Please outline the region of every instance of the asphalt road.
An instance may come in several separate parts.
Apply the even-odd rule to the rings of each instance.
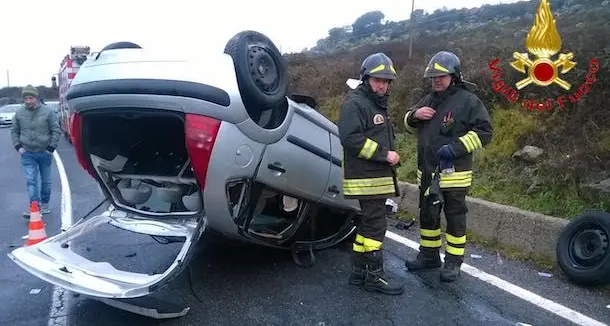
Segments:
[[[59,290],[53,286],[34,277],[14,264],[5,254],[24,243],[22,237],[27,233],[27,221],[20,215],[27,206],[25,184],[19,159],[10,143],[9,129],[0,129],[0,244],[0,297],[5,298],[0,306],[0,325],[276,325],[520,325],[597,325],[610,324],[610,296],[607,290],[579,288],[567,282],[561,274],[551,270],[552,277],[541,276],[531,265],[514,261],[474,246],[469,246],[467,259],[469,273],[463,273],[461,281],[451,284],[440,284],[437,271],[412,274],[404,271],[403,262],[406,257],[415,255],[416,251],[404,244],[417,240],[416,230],[397,230],[390,220],[390,233],[397,235],[385,242],[386,269],[407,287],[402,296],[386,296],[367,292],[346,284],[349,268],[349,243],[317,253],[315,266],[306,269],[296,266],[288,253],[222,241],[203,241],[207,244],[192,260],[190,270],[157,294],[159,298],[190,307],[189,313],[181,318],[160,321],[120,310],[100,302]],[[110,260],[122,268],[161,268],[167,264],[162,252],[176,250],[169,244],[166,248],[151,250],[139,239],[101,231],[87,238],[89,255]],[[58,151],[66,170],[71,190],[74,219],[82,216],[103,200],[93,181],[78,165],[71,146],[62,138]],[[59,232],[60,220],[59,207],[61,190],[58,169],[53,167],[53,181],[52,214],[45,217],[47,233],[51,236]],[[573,317],[575,324],[562,317],[571,313],[580,313]],[[31,289],[41,289],[38,294],[30,294]]]

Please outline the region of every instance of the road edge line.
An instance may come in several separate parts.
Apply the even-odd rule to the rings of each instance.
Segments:
[[[582,326],[608,326],[608,325],[562,305],[511,283],[500,278],[485,272],[463,262],[461,269],[464,272],[487,283],[492,285],[521,299],[531,303],[541,308],[576,324]],[[419,252],[419,244],[414,241],[388,230],[386,233],[386,237],[394,241],[402,244]],[[445,255],[441,253],[441,257],[443,260]]]

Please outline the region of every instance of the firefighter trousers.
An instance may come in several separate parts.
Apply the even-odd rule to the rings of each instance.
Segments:
[[[357,227],[357,233],[353,245],[353,251],[361,253],[370,252],[380,250],[385,234],[387,227],[385,199],[361,199],[359,202],[361,207],[361,211],[355,219],[355,223]]]
[[[452,190],[450,191],[442,191],[444,201],[444,205],[433,205],[427,202],[423,195],[423,191],[420,191],[420,250],[430,252],[438,252],[442,245],[441,216],[440,218],[441,209],[444,211],[447,224],[445,235],[446,244],[445,248],[446,258],[450,260],[454,260],[461,263],[465,252],[466,236],[466,214],[468,210],[466,203],[466,190]]]

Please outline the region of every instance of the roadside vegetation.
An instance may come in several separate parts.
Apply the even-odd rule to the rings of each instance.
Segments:
[[[514,84],[525,77],[509,65],[513,52],[526,52],[525,39],[532,25],[540,0],[460,10],[440,10],[431,14],[419,12],[413,22],[380,22],[381,12],[366,13],[351,26],[330,29],[328,38],[319,41],[313,49],[287,55],[291,77],[291,93],[311,95],[317,100],[319,112],[336,122],[341,103],[348,89],[344,82],[349,78],[357,78],[361,60],[371,53],[384,52],[394,60],[400,77],[392,89],[390,114],[397,133],[402,165],[398,174],[402,181],[416,183],[415,137],[404,130],[403,119],[406,110],[431,89],[428,82],[422,78],[424,68],[431,56],[439,50],[453,51],[461,57],[465,78],[479,86],[476,93],[488,107],[494,126],[494,138],[490,145],[476,154],[475,181],[470,195],[476,197],[541,213],[569,219],[587,210],[610,210],[610,111],[606,109],[610,95],[608,64],[610,60],[610,44],[598,40],[606,39],[610,29],[606,19],[610,13],[610,5],[607,0],[600,6],[598,1],[576,1],[550,0],[557,26],[562,42],[560,53],[574,52],[577,67],[561,77],[573,85],[569,92],[554,85],[547,87],[529,86],[519,91],[519,100],[513,103],[494,90],[490,63],[497,57],[503,83],[516,90]],[[588,91],[578,103],[566,102],[562,111],[555,101],[551,111],[526,110],[521,104],[525,99],[555,99],[572,94],[586,81],[591,58],[596,58],[600,66]],[[412,55],[409,59],[409,37],[413,37]],[[529,151],[521,151],[529,145]]]

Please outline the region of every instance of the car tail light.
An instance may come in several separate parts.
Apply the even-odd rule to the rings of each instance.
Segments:
[[[201,189],[205,188],[205,183],[207,175],[208,167],[218,131],[220,127],[221,121],[213,118],[198,115],[188,114],[186,116],[185,130],[186,144],[191,160],[194,173]]]
[[[82,168],[86,170],[94,179],[95,177],[95,172],[87,159],[82,146],[82,116],[77,113],[72,113],[70,120],[70,136],[74,148],[76,153],[77,159]]]

